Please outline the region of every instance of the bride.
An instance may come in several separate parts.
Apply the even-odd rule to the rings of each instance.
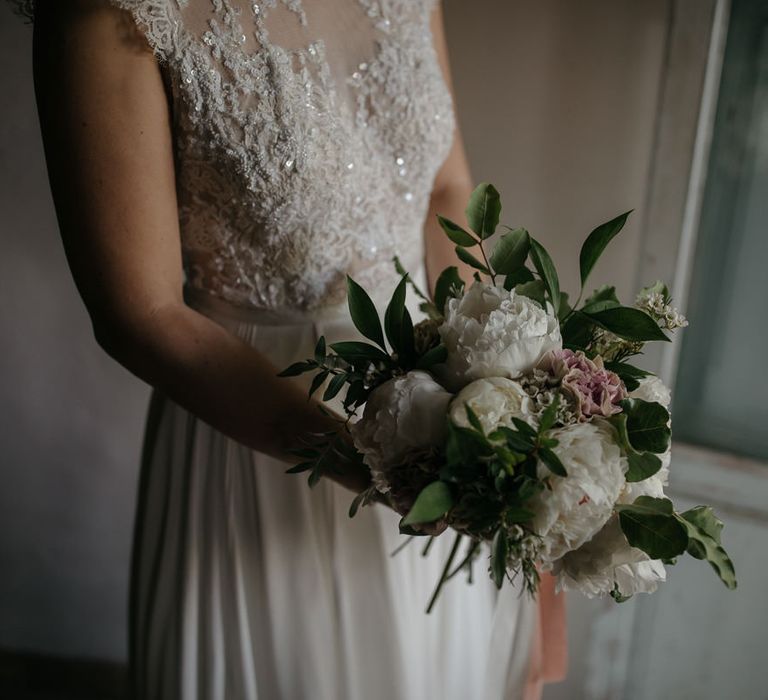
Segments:
[[[423,611],[444,558],[445,538],[438,538],[426,557],[415,544],[396,555],[399,516],[380,503],[347,518],[352,492],[367,487],[367,475],[356,470],[330,475],[311,491],[300,477],[285,475],[287,452],[309,432],[331,430],[338,424],[309,401],[300,382],[276,378],[278,370],[310,355],[318,336],[350,337],[343,291],[347,273],[386,300],[398,280],[391,261],[395,255],[429,282],[455,257],[434,219],[437,211],[459,222],[472,184],[455,122],[440,8],[428,0],[40,0],[23,6],[34,19],[35,82],[50,179],[68,260],[102,348],[154,389],[147,421],[135,535],[130,608],[131,666],[136,698],[171,700],[396,700],[537,698],[543,681],[556,678],[563,664],[561,604],[548,581],[537,605],[508,585],[499,594],[486,577],[452,583],[430,616]]]

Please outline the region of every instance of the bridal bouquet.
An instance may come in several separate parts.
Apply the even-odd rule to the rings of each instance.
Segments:
[[[552,571],[560,589],[577,589],[589,596],[610,595],[619,602],[639,592],[652,592],[665,577],[665,566],[684,553],[708,561],[728,588],[736,587],[734,567],[719,541],[723,524],[708,505],[678,513],[664,493],[670,460],[670,393],[660,379],[630,363],[648,341],[669,341],[668,333],[688,324],[673,308],[667,288],[660,282],[641,290],[633,306],[622,306],[612,286],[602,286],[582,301],[585,284],[600,255],[625,224],[629,212],[595,228],[583,244],[579,258],[581,291],[574,304],[560,288],[555,267],[545,248],[523,228],[506,228],[490,251],[487,242],[499,227],[500,197],[493,185],[482,184],[473,192],[465,214],[471,231],[438,217],[460,260],[476,270],[473,283],[466,288],[454,266],[445,270],[437,281],[433,300],[427,299],[395,260],[402,277],[384,313],[383,324],[369,295],[348,278],[348,304],[352,322],[368,342],[318,342],[314,357],[285,369],[284,377],[315,371],[310,394],[325,386],[323,400],[331,400],[344,390],[345,431],[314,436],[314,442],[295,452],[303,461],[288,471],[308,471],[310,486],[342,460],[363,462],[371,472],[372,486],[354,499],[350,516],[362,505],[384,499],[403,516],[399,527],[404,534],[434,536],[449,527],[456,536],[428,610],[432,607],[444,583],[462,570],[472,575],[472,564],[483,555],[496,586],[519,575],[529,593],[536,593],[540,571]],[[405,303],[408,286],[419,298],[427,318],[414,325]]]

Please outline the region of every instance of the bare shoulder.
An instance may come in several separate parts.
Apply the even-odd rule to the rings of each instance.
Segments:
[[[139,29],[130,13],[105,0],[36,0],[35,15],[35,33],[36,59],[41,62],[47,58],[52,67],[61,61],[78,57],[106,67],[130,60],[137,61],[154,62],[153,53],[145,37]]]

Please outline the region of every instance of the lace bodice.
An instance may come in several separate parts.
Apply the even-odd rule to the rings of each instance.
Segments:
[[[172,100],[179,214],[187,283],[237,304],[270,308],[312,309],[342,300],[347,272],[368,288],[391,289],[396,278],[391,259],[396,253],[410,269],[418,269],[423,258],[422,228],[435,175],[451,145],[454,122],[451,101],[434,51],[429,22],[433,0],[110,0],[130,11],[160,60]]]

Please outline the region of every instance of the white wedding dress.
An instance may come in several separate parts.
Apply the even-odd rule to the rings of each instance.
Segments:
[[[415,274],[423,270],[422,230],[434,177],[450,147],[455,127],[452,106],[433,46],[429,24],[434,0],[111,0],[130,12],[160,60],[172,107],[179,211],[189,303],[264,353],[280,368],[309,356],[319,335],[349,339],[354,333],[344,308],[344,275],[351,274],[382,303],[398,280],[391,261],[395,254]],[[353,495],[325,479],[311,491],[303,477],[284,474],[287,466],[232,441],[156,392],[149,413],[143,462],[133,564],[131,612],[131,656],[138,700],[518,700],[524,695],[536,618],[536,606],[509,584],[498,594],[487,576],[485,559],[478,562],[473,585],[456,576],[429,617],[424,611],[452,540],[450,533],[438,539],[425,558],[419,540],[394,557],[389,555],[402,542],[396,514],[381,506],[363,508],[352,521],[346,514]]]

